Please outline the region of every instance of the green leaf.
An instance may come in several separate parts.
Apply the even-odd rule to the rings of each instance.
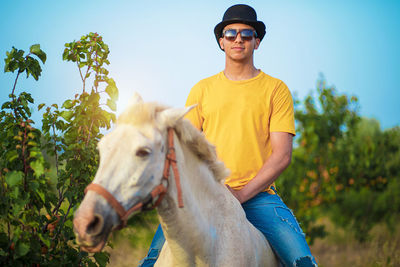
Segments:
[[[7,173],[5,179],[8,186],[12,187],[18,184],[22,181],[23,177],[23,173],[19,171],[12,171]]]
[[[40,51],[40,44],[35,44],[30,47],[30,52],[34,54],[39,53]]]
[[[116,104],[113,100],[109,99],[107,101],[107,105],[112,111],[116,111]]]
[[[62,111],[60,115],[61,115],[61,117],[65,119],[67,121],[68,121],[72,118],[73,114],[73,111]]]
[[[31,181],[29,184],[30,189],[35,192],[39,189],[39,183],[35,181]]]
[[[12,150],[8,152],[7,151],[6,157],[9,162],[11,162],[18,158],[18,156],[19,156],[17,151],[16,150]]]
[[[19,193],[19,189],[18,187],[14,187],[14,189],[9,192],[10,196],[15,199],[18,199],[20,194]],[[14,205],[13,208],[13,213],[18,215],[19,211],[23,208],[17,205]]]
[[[14,72],[14,71],[22,66],[24,61],[23,57],[24,51],[22,50],[17,50],[14,46],[10,52],[6,52],[7,58],[5,59],[5,63],[4,72]],[[22,71],[19,72],[23,72],[23,69]]]
[[[29,56],[26,59],[26,68],[27,77],[28,79],[30,73],[34,78],[35,80],[39,80],[38,79],[41,74],[42,69],[41,68],[39,63],[38,60],[35,59]]]
[[[30,47],[30,52],[38,57],[39,57],[39,58],[42,62],[44,64],[46,60],[46,55],[40,48],[40,44],[35,44]]]
[[[43,202],[44,204],[45,202],[45,196],[43,192],[39,191],[38,194],[40,198]]]
[[[68,60],[69,50],[66,48],[65,48],[63,53],[62,58],[64,61],[67,60]],[[68,44],[65,44],[66,47]]]
[[[38,152],[33,150],[34,151],[30,151],[29,157],[32,158],[34,158],[38,156],[40,154]]]
[[[109,261],[109,258],[107,254],[103,252],[99,252],[101,253],[96,253],[95,252],[94,257],[97,263],[101,266],[106,266]]]
[[[82,68],[88,64],[85,62],[80,62],[79,64],[79,68]]]
[[[50,240],[44,237],[43,236],[40,232],[38,235],[41,241],[49,248],[51,244]]]
[[[90,104],[98,105],[100,98],[100,97],[99,93],[96,93],[92,91],[92,92],[89,97],[88,102]]]
[[[33,141],[29,141],[27,144],[28,146],[32,146],[33,147],[37,146],[37,143]]]
[[[23,94],[26,100],[31,103],[34,103],[34,99],[32,97],[30,93],[23,92],[22,94],[21,92],[21,96]]]
[[[37,178],[40,177],[43,173],[44,175],[44,167],[42,162],[38,160],[37,160],[35,161],[34,161],[30,163],[30,167],[34,170],[35,175]]]
[[[67,109],[71,109],[73,107],[73,103],[72,100],[67,100],[63,103],[62,107]]]
[[[105,90],[106,92],[110,97],[113,101],[117,101],[118,99],[118,88],[117,88],[114,80],[110,78],[111,79],[107,79],[107,82],[108,84]]]
[[[46,104],[42,103],[38,105],[38,111],[40,111],[45,105]]]
[[[25,255],[29,252],[30,248],[29,244],[24,243],[22,242],[18,242],[15,250],[16,251],[16,255],[17,257],[21,257]]]

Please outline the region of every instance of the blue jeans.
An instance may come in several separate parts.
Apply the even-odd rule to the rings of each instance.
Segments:
[[[241,205],[244,209],[247,218],[257,229],[263,233],[283,266],[317,266],[316,262],[310,251],[309,247],[305,239],[305,235],[292,212],[284,203],[281,199],[278,194],[273,195],[266,192],[262,192]],[[139,266],[153,266],[157,259],[165,240],[161,227],[159,226],[153,239],[147,256],[140,262]]]

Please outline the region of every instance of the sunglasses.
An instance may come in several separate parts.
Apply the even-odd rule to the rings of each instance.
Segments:
[[[250,41],[254,38],[253,37],[257,38],[257,32],[251,29],[243,29],[239,30],[233,29],[228,29],[223,32],[223,36],[226,40],[231,41],[235,41],[237,37],[237,36],[240,32],[241,38],[242,40],[246,41]]]

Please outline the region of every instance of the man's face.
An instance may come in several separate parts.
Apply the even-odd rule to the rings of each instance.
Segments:
[[[242,33],[239,32],[245,29],[255,31],[254,28],[248,25],[240,23],[228,24],[223,30],[223,33],[228,30],[232,29],[236,30],[237,34],[235,39],[231,38],[229,39],[225,37],[220,38],[219,41],[221,47],[225,52],[228,57],[234,60],[239,61],[247,59],[253,55],[254,50],[258,48],[260,43],[260,39],[254,37],[250,38],[243,36],[242,38]]]

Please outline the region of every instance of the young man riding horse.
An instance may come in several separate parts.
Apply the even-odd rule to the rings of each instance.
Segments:
[[[255,10],[247,5],[234,5],[225,11],[222,21],[215,26],[214,33],[219,46],[225,53],[225,69],[216,75],[202,80],[193,87],[188,97],[186,105],[198,105],[186,116],[197,129],[201,130],[209,141],[216,146],[218,156],[230,170],[231,174],[226,180],[226,186],[242,205],[248,219],[257,229],[263,233],[281,262],[285,266],[316,266],[315,260],[311,253],[303,232],[292,212],[279,197],[274,182],[290,163],[292,150],[292,139],[295,134],[293,101],[290,91],[283,82],[266,74],[254,66],[253,56],[265,35],[265,24],[258,20]],[[152,266],[156,260],[165,240],[160,226],[153,240],[148,256],[142,261],[141,266]]]

